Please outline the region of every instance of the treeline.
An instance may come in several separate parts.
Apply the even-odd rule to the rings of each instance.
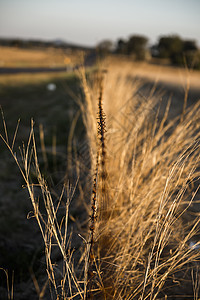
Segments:
[[[148,46],[149,41],[147,37],[140,35],[133,35],[127,40],[119,39],[115,45],[109,40],[102,41],[97,47],[98,51],[102,54],[110,53],[110,52],[123,55],[130,56],[136,60],[150,60],[152,57],[155,58],[168,60],[172,65],[182,66],[186,66],[190,68],[200,69],[200,50],[199,50],[195,40],[185,40],[180,37],[176,35],[161,36],[156,44]]]
[[[52,41],[34,40],[30,39],[10,38],[0,38],[0,46],[4,46],[15,47],[31,49],[34,48],[50,48],[48,47],[63,49],[69,49],[69,48],[73,50],[73,49],[84,50],[90,50],[94,48],[92,48],[83,46],[65,42],[65,41],[57,39]]]
[[[157,44],[152,47],[152,54],[156,57],[162,58],[169,59],[172,64],[175,65],[182,66],[186,66],[186,65],[191,68],[193,68],[200,69],[200,52],[196,43],[196,41],[192,40],[184,40],[179,37],[180,36],[175,35],[173,36],[164,36],[160,38]]]

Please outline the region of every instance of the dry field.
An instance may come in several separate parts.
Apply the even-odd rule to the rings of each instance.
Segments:
[[[44,49],[40,48],[34,49],[25,49],[14,47],[4,47],[0,46],[0,67],[56,67],[63,66],[71,64],[76,64],[77,58],[80,54],[80,51],[74,51],[58,49],[50,48]]]
[[[199,202],[200,110],[200,91],[198,87],[199,73],[187,70],[121,61],[111,60],[104,62],[103,71],[91,71],[86,74],[84,69],[79,69],[79,74],[37,75],[1,76],[0,81],[0,97],[5,119],[1,123],[0,133],[2,138],[0,152],[1,217],[0,224],[0,265],[5,271],[1,270],[0,292],[4,299],[60,299],[149,299],[199,299],[199,266],[200,206]],[[47,90],[48,83],[55,83],[56,90]],[[22,118],[16,135],[15,130],[18,118]],[[35,124],[29,121],[34,117]],[[6,283],[6,271],[9,277]]]
[[[144,62],[142,63],[129,62],[131,61],[123,57],[119,59],[112,58],[109,59],[109,63],[113,65],[117,65],[122,67],[123,68],[128,65],[132,68],[132,72],[139,78],[144,78],[151,81],[155,83],[162,83],[166,85],[170,85],[173,87],[181,88],[185,90],[187,86],[191,89],[195,89],[199,90],[200,88],[199,81],[200,83],[200,72],[191,69],[161,65],[152,64]]]

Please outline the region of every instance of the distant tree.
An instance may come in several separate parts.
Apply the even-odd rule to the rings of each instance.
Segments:
[[[20,47],[22,43],[23,42],[19,39],[14,39],[10,40],[10,46],[13,47]]]
[[[148,38],[144,36],[136,35],[134,35],[130,37],[127,43],[126,48],[127,54],[131,55],[132,53],[135,56],[136,60],[141,60],[145,59],[147,47]]]
[[[169,58],[172,60],[173,60],[182,52],[183,48],[183,43],[182,39],[178,36],[177,35],[173,35],[171,36],[164,36],[159,39],[158,47],[159,57],[162,58]]]
[[[172,64],[184,66],[186,62],[188,67],[193,67],[194,65],[197,69],[199,64],[198,59],[199,55],[197,55],[198,51],[198,48],[195,41],[193,40],[183,40],[177,35],[172,35],[170,36],[164,36],[160,38],[157,47],[158,53],[158,57],[163,58],[169,58]]]
[[[127,54],[127,44],[123,39],[119,39],[117,42],[116,51],[116,53],[123,54]]]
[[[104,40],[102,41],[98,44],[97,44],[96,48],[99,54],[102,55],[106,55],[110,53],[111,53],[111,52],[113,48],[113,42],[109,40]]]
[[[198,49],[197,44],[196,46],[196,41],[192,40],[184,40],[183,47],[183,51],[197,51]]]
[[[185,64],[190,68],[200,69],[200,53],[196,44],[196,41],[192,40],[185,40],[183,44],[183,56],[184,64]]]

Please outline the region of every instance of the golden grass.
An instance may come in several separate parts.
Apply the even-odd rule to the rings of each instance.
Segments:
[[[80,56],[80,51],[74,51],[58,49],[50,48],[44,49],[40,48],[32,49],[24,49],[16,47],[6,47],[0,46],[0,67],[56,67],[63,66],[76,63],[77,57]]]
[[[108,71],[104,91],[104,106],[106,113],[107,127],[106,142],[107,158],[106,165],[108,173],[106,178],[107,186],[106,194],[109,217],[104,219],[98,218],[96,234],[96,276],[94,280],[101,291],[100,299],[156,299],[165,284],[166,280],[172,276],[185,265],[195,260],[200,255],[189,247],[189,242],[198,231],[199,215],[193,220],[193,224],[184,223],[182,219],[199,189],[198,183],[192,194],[190,190],[195,181],[199,182],[199,139],[200,135],[199,126],[200,102],[186,111],[182,122],[180,116],[173,120],[167,120],[169,104],[166,104],[165,114],[160,117],[158,107],[159,95],[151,95],[146,99],[142,99],[137,93],[137,86],[133,86],[132,79],[134,73],[129,65],[124,69],[112,66]],[[97,114],[94,103],[98,97],[96,83],[91,80],[92,84],[85,87],[87,103],[84,113],[93,157],[98,148],[95,144],[95,133],[91,133],[93,128],[90,124]],[[98,205],[97,216],[102,215],[101,208],[101,201],[105,196],[100,188],[97,193]],[[99,299],[97,293],[94,299]]]
[[[190,89],[198,89],[199,91],[200,72],[190,69],[170,66],[164,65],[158,65],[145,62],[131,62],[130,59],[123,57],[121,59],[113,57],[110,57],[107,63],[111,65],[115,65],[119,67],[121,63],[121,68],[132,68],[131,73],[138,77],[153,81],[153,82],[162,83],[168,84],[181,89],[185,90],[189,83]]]
[[[0,75],[0,84],[4,86],[10,87],[15,86],[19,86],[23,87],[24,85],[28,84],[32,85],[36,83],[40,83],[45,82],[51,80],[57,79],[61,79],[71,75],[71,73],[63,72],[54,72],[52,73],[36,73],[30,74],[32,73],[24,74],[8,74]]]
[[[22,166],[17,158],[6,137],[1,136],[4,140],[18,165],[26,184],[33,206],[33,215],[37,220],[45,243],[47,271],[53,299],[167,299],[177,294],[181,297],[195,298],[198,289],[194,280],[195,267],[197,267],[200,253],[197,249],[200,243],[198,239],[200,218],[199,213],[190,216],[190,207],[199,195],[200,119],[200,100],[192,107],[185,109],[184,114],[173,119],[168,118],[170,102],[164,103],[165,109],[163,114],[159,111],[161,95],[153,89],[147,98],[138,93],[139,82],[132,83],[136,72],[131,65],[109,65],[102,87],[101,74],[95,73],[87,80],[83,68],[80,72],[85,98],[80,104],[87,133],[87,140],[90,149],[91,169],[83,183],[79,183],[83,199],[86,200],[85,187],[90,185],[93,214],[88,236],[82,237],[86,250],[82,258],[85,262],[81,279],[76,272],[78,263],[72,259],[71,242],[67,234],[69,204],[75,192],[67,193],[65,214],[61,220],[57,217],[63,194],[55,201],[39,168],[34,132],[32,127],[27,147],[22,149]],[[53,254],[55,244],[62,257],[62,262],[57,267]],[[187,269],[187,283],[186,291],[181,275]],[[32,167],[37,177],[37,183],[33,184],[31,177]],[[83,172],[77,158],[76,163],[77,173]],[[45,212],[40,212],[40,201],[44,202]],[[35,189],[40,189],[40,197],[35,196]],[[98,98],[101,102],[98,113]],[[85,203],[90,211],[90,204]],[[102,171],[105,167],[107,175]],[[96,200],[94,208],[94,193]]]

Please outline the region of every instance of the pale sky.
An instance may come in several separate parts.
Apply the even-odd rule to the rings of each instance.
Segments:
[[[6,37],[53,40],[56,39],[62,39],[68,42],[84,45],[93,46],[105,39],[109,39],[115,42],[120,38],[127,39],[130,35],[137,34],[142,34],[149,38],[150,43],[155,43],[158,39],[160,35],[177,34],[186,39],[195,39],[200,47],[200,0],[99,0],[0,0],[0,37]]]

